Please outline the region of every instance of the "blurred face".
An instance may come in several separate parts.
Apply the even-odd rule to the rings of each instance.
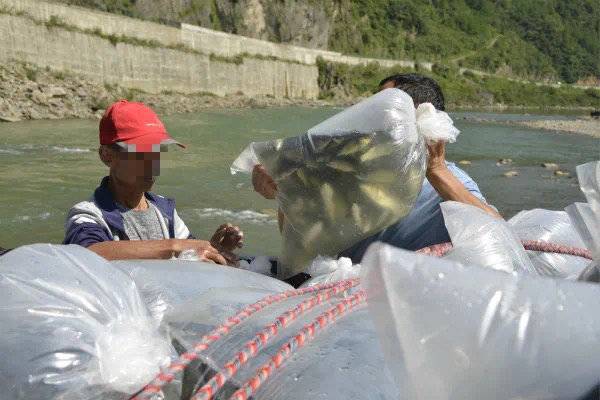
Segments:
[[[160,152],[128,152],[116,150],[103,145],[100,149],[100,157],[105,164],[110,168],[111,176],[121,185],[126,185],[132,189],[141,192],[149,191],[160,174]]]

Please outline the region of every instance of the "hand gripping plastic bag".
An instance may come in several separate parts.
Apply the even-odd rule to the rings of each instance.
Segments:
[[[0,307],[0,395],[2,399],[126,399],[140,389],[159,372],[159,368],[170,360],[172,349],[169,342],[158,330],[139,294],[135,284],[130,278],[99,256],[79,246],[56,246],[39,244],[16,249],[0,258],[0,292],[2,296]]]
[[[600,160],[577,166],[577,173],[580,186],[582,191],[587,199],[587,203],[575,203],[567,207],[566,210],[573,223],[587,247],[592,253],[593,262],[583,271],[579,278],[580,280],[600,282]]]
[[[380,244],[371,247],[363,260],[363,284],[367,289],[369,308],[378,328],[378,333],[391,371],[400,378],[410,394],[407,398],[423,400],[476,399],[496,400],[513,399],[578,399],[590,392],[600,380],[600,317],[596,311],[600,306],[600,286],[527,274],[509,274],[475,266],[468,266],[409,252]]]
[[[541,209],[535,209],[520,212],[508,221],[513,232],[522,240],[532,240],[580,248],[584,249],[585,245],[566,212]],[[576,279],[585,267],[590,264],[589,260],[576,256],[543,252],[527,251],[538,274],[569,279]]]
[[[452,201],[441,203],[444,220],[454,248],[444,257],[452,260],[471,265],[477,265],[507,272],[526,272],[535,273],[536,271],[522,245],[509,226],[505,221],[492,217],[479,208],[465,204]]]
[[[387,89],[347,109],[312,128],[305,135],[265,142],[251,143],[234,162],[231,169],[232,173],[241,172],[251,173],[255,165],[262,164],[278,185],[278,203],[286,219],[283,228],[283,248],[278,278],[286,278],[303,271],[317,255],[334,256],[357,242],[387,227],[409,213],[421,188],[424,177],[427,153],[425,145],[427,140],[454,141],[458,133],[447,114],[435,110],[430,103],[421,104],[416,111],[409,95],[398,89]]]

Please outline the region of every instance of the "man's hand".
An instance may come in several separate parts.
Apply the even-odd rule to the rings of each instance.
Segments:
[[[434,142],[427,145],[428,151],[428,156],[426,176],[428,180],[442,198],[447,201],[450,200],[472,205],[481,209],[490,215],[497,218],[502,219],[498,212],[467,190],[463,183],[459,181],[447,167],[445,157],[445,142]]]
[[[172,239],[173,247],[173,252],[177,255],[186,250],[194,250],[201,261],[212,262],[223,265],[228,265],[230,264],[225,255],[220,253],[210,242],[201,240],[187,239]]]
[[[259,164],[254,167],[252,174],[252,183],[255,191],[260,194],[267,199],[274,200],[276,197],[278,189],[276,184],[272,177],[268,174],[266,170],[263,166]]]
[[[244,243],[243,244],[244,235],[240,228],[231,224],[227,223],[222,225],[217,229],[210,242],[216,249],[228,251],[234,251],[235,249],[243,247]]]
[[[186,250],[194,250],[202,261],[212,262],[223,265],[227,265],[228,261],[220,252],[207,241],[184,239],[167,239],[165,240],[151,240],[131,241],[127,240],[119,241],[108,241],[96,243],[89,246],[88,249],[109,260],[140,259],[169,259],[174,255],[178,256],[182,252]]]
[[[445,157],[445,149],[446,143],[441,141],[427,144],[428,155],[427,168],[426,174],[429,178],[429,176],[439,172],[439,171],[447,169]]]

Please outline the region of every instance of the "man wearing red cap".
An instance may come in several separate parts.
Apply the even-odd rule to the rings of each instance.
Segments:
[[[231,252],[243,245],[243,234],[238,227],[227,224],[221,226],[210,241],[196,240],[178,215],[173,200],[149,192],[159,174],[161,147],[171,144],[185,147],[171,138],[155,113],[142,103],[135,103],[122,100],[109,107],[100,122],[100,142],[99,157],[109,169],[109,176],[105,177],[90,200],[76,204],[70,211],[67,218],[64,244],[78,244],[108,259],[163,259],[178,255],[185,250],[195,250],[202,260],[225,264],[235,263],[235,257]]]

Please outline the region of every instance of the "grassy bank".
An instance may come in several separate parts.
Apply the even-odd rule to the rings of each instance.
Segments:
[[[491,76],[479,76],[467,71],[461,74],[458,68],[435,64],[432,71],[416,71],[430,77],[439,82],[444,92],[448,108],[472,108],[491,107],[495,108],[512,107],[542,108],[600,108],[600,89],[581,89],[566,84],[560,87],[544,86]],[[376,89],[380,80],[385,77],[393,74],[415,72],[409,69],[395,68],[383,68],[375,63],[362,66],[351,66],[328,62],[321,59],[318,61],[319,73],[319,84],[322,99],[351,98],[369,95]]]

